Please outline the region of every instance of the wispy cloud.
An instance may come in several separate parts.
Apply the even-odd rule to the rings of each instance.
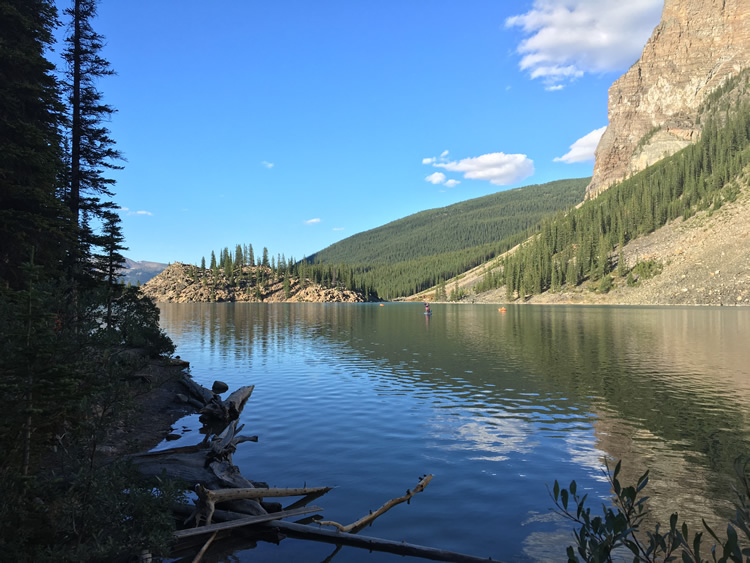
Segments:
[[[591,132],[576,141],[571,145],[569,152],[562,156],[552,159],[556,162],[576,163],[594,160],[595,151],[602,136],[607,127],[605,126]]]
[[[153,213],[149,211],[144,210],[132,211],[128,208],[124,207],[120,207],[117,211],[126,212],[126,215],[131,216],[153,216]]]
[[[270,169],[274,167],[275,165],[274,163],[270,162],[264,160],[264,161],[261,162],[261,165],[268,169]]]
[[[335,227],[331,230],[336,231],[343,231],[346,230],[342,227]]]
[[[449,171],[462,173],[465,179],[485,180],[495,185],[509,185],[531,176],[534,172],[533,161],[523,154],[507,154],[500,152],[496,152],[456,161],[434,162],[433,166],[442,168]]]
[[[312,219],[306,220],[304,223],[307,225],[311,225],[320,223],[322,219],[318,218],[314,218]]]
[[[520,27],[526,36],[517,47],[517,52],[521,55],[520,68],[528,72],[532,79],[541,78],[550,90],[558,90],[565,84],[588,73],[614,71],[628,68],[639,56],[648,38],[659,21],[664,0],[535,0],[532,9],[526,13],[507,18],[505,22],[506,27]]]
[[[461,183],[460,181],[454,179],[450,179],[445,182],[444,185],[449,188],[452,188]]]

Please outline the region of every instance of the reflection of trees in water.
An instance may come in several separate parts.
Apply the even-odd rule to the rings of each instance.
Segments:
[[[518,329],[512,333],[525,361],[535,366],[533,371],[564,392],[581,397],[588,395],[596,421],[594,425],[597,446],[615,459],[624,459],[623,481],[634,483],[643,470],[650,469],[652,478],[647,494],[659,500],[653,506],[661,522],[667,522],[670,513],[675,510],[702,515],[716,523],[731,514],[731,485],[734,481],[733,461],[736,456],[750,451],[748,416],[750,401],[750,366],[744,360],[742,351],[750,333],[750,320],[736,311],[702,310],[541,308],[528,313],[515,311]],[[711,518],[710,510],[718,510],[720,517]]]
[[[504,416],[526,426],[535,423],[564,434],[570,428],[593,423],[596,447],[615,458],[624,458],[623,481],[634,481],[646,467],[653,473],[649,494],[660,500],[660,512],[666,513],[680,506],[699,507],[704,503],[725,509],[733,477],[732,462],[736,455],[749,452],[750,367],[745,360],[750,321],[742,311],[707,309],[594,308],[577,307],[510,307],[505,315],[488,306],[436,306],[430,322],[426,324],[420,305],[385,305],[253,304],[191,304],[164,306],[163,322],[178,339],[182,330],[197,331],[211,349],[244,362],[265,357],[289,345],[302,354],[309,347],[326,346],[326,352],[348,361],[365,360],[377,368],[378,384],[409,387],[416,397],[433,399],[438,406],[459,407],[477,415],[483,421],[480,427],[462,426],[467,434],[485,442],[502,433],[490,426]]]
[[[659,500],[657,514],[664,523],[678,507],[699,514],[717,510],[723,519],[728,513],[734,476],[731,463],[738,454],[750,452],[750,367],[743,352],[750,338],[750,320],[742,311],[706,309],[594,308],[570,307],[511,307],[505,315],[493,308],[456,306],[438,308],[427,329],[416,329],[404,314],[374,316],[374,328],[358,325],[350,344],[363,354],[389,358],[394,374],[417,353],[419,358],[419,385],[427,385],[440,394],[449,393],[459,405],[478,408],[484,414],[517,414],[527,420],[553,423],[571,415],[572,421],[593,420],[596,447],[616,459],[625,459],[623,479],[635,482],[645,468],[651,469],[652,479],[648,493]],[[379,345],[376,350],[358,331],[375,332]],[[564,396],[568,402],[547,399]]]

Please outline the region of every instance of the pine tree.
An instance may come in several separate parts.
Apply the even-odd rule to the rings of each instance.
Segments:
[[[108,129],[103,125],[116,111],[102,101],[102,95],[97,88],[97,83],[100,78],[114,74],[108,62],[100,56],[103,45],[103,37],[94,31],[91,22],[96,16],[96,0],[73,0],[73,6],[64,11],[71,18],[70,34],[65,40],[67,46],[62,55],[68,66],[64,82],[69,108],[69,144],[70,148],[69,163],[69,181],[67,187],[67,203],[73,217],[73,225],[79,225],[85,212],[101,218],[106,213],[106,207],[102,207],[100,196],[111,197],[114,180],[104,176],[104,171],[122,168],[114,163],[123,158],[116,149]],[[73,251],[71,258],[73,269],[80,269],[83,258],[80,254],[88,252],[86,247],[92,243],[82,237],[78,240],[81,248]]]
[[[111,209],[103,212],[103,219],[102,234],[99,238],[98,244],[102,249],[102,253],[94,256],[94,267],[103,275],[106,286],[106,327],[112,327],[112,302],[120,295],[122,287],[119,281],[119,274],[125,264],[125,259],[121,251],[128,249],[123,245],[124,237],[122,233],[120,217]]]
[[[63,109],[52,66],[44,57],[44,53],[53,43],[52,33],[57,21],[57,12],[53,2],[46,0],[3,0],[0,4],[0,132],[0,284],[19,290],[27,285],[20,265],[27,262],[33,247],[36,265],[43,265],[46,271],[53,269],[62,261],[67,248],[72,244],[72,230],[65,208],[57,196],[58,179],[63,169],[59,129],[64,119]]]
[[[244,265],[244,256],[242,247],[241,243],[236,245],[235,254],[235,265],[239,268],[241,269]]]

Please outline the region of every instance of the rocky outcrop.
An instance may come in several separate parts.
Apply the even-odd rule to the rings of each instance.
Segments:
[[[646,44],[641,57],[609,90],[609,124],[597,148],[593,177],[586,194],[587,198],[595,197],[613,184],[695,141],[700,136],[699,108],[709,94],[728,79],[750,65],[750,3],[746,0],[665,0],[661,21]]]
[[[259,268],[246,268],[243,279],[231,283],[220,274],[215,281],[208,275],[202,276],[196,267],[180,263],[173,263],[162,272],[140,288],[144,293],[156,302],[173,302],[177,303],[202,302],[340,302],[358,303],[367,301],[362,294],[354,291],[335,288],[325,288],[308,280],[303,288],[296,278],[290,278],[288,296],[282,280],[275,280],[270,269],[266,268],[264,276],[268,281],[259,287],[252,282],[258,278]]]

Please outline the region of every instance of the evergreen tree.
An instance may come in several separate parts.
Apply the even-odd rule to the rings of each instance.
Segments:
[[[112,302],[120,295],[122,287],[119,281],[119,275],[125,264],[125,259],[121,252],[127,249],[123,244],[125,239],[122,233],[120,217],[113,210],[107,210],[103,215],[103,221],[102,234],[99,240],[99,245],[102,249],[102,253],[94,256],[94,267],[103,275],[106,286],[106,307],[107,311],[105,320],[107,328],[112,325]]]
[[[241,243],[236,245],[235,254],[235,266],[241,269],[244,265],[244,256],[242,247]]]
[[[53,41],[52,32],[57,22],[55,4],[48,0],[3,0],[0,4],[0,123],[0,284],[18,290],[26,285],[21,266],[28,261],[33,247],[36,264],[54,268],[61,262],[72,241],[72,234],[65,210],[56,193],[58,178],[63,168],[59,130],[64,117],[52,65],[43,56]]]
[[[110,119],[115,110],[102,101],[102,96],[97,87],[98,79],[113,74],[108,62],[100,56],[103,45],[103,37],[95,32],[91,24],[96,15],[96,0],[73,0],[73,6],[64,11],[71,18],[70,34],[65,40],[67,46],[62,55],[68,66],[64,82],[69,110],[69,179],[67,187],[67,202],[73,217],[74,225],[80,225],[83,212],[102,217],[107,210],[101,206],[101,196],[112,196],[113,179],[104,177],[104,170],[122,168],[114,163],[122,158],[119,152],[114,147],[114,142],[103,123]],[[81,237],[78,243],[84,247],[79,250],[74,249],[71,259],[74,268],[78,268],[82,259],[81,253],[87,252],[86,247],[92,242]]]

